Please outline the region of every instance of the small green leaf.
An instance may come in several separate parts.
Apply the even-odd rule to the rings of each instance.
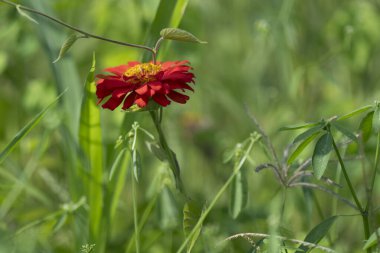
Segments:
[[[141,158],[139,153],[135,148],[132,152],[132,154],[133,170],[134,176],[137,182],[139,182],[139,179],[141,175]]]
[[[148,148],[149,151],[154,155],[161,161],[163,161],[167,160],[167,156],[165,152],[160,146],[157,142],[148,142],[147,140],[146,144]]]
[[[372,132],[372,122],[374,111],[370,111],[361,121],[359,127],[359,131],[361,132],[362,136],[363,142],[367,142],[371,136]]]
[[[316,144],[313,154],[312,159],[312,165],[314,170],[314,174],[317,179],[320,179],[323,175],[327,166],[330,156],[333,145],[333,141],[332,137],[330,133],[325,133],[324,135],[320,137],[320,138]]]
[[[53,233],[55,233],[61,229],[66,222],[67,220],[68,214],[66,213],[64,213],[57,221],[55,225],[54,224]]]
[[[378,237],[380,234],[380,228],[378,228],[377,231],[374,232],[369,238],[366,242],[363,248],[363,250],[366,250],[374,246],[378,243]]]
[[[294,130],[305,128],[309,128],[320,125],[321,123],[322,122],[318,122],[314,123],[308,123],[291,126],[280,127],[279,131]]]
[[[37,21],[25,12],[22,10],[22,6],[20,5],[16,5],[16,8],[19,14],[24,17],[37,24],[40,24]]]
[[[338,120],[343,120],[353,117],[366,111],[374,107],[371,105],[367,105],[369,106],[365,106],[353,111],[342,116],[337,119]]]
[[[232,148],[230,148],[224,151],[223,156],[222,162],[225,164],[232,160],[232,159],[234,156],[236,152],[236,147]]]
[[[174,40],[188,42],[201,43],[203,44],[208,43],[200,40],[192,34],[184,30],[176,28],[166,28],[162,30],[161,30],[160,34],[162,38],[170,40]]]
[[[374,112],[372,120],[372,128],[375,133],[378,133],[380,130],[380,104],[377,104],[377,105]]]
[[[183,211],[183,227],[185,236],[187,237],[191,232],[197,223],[202,213],[202,209],[199,204],[194,201],[189,200],[185,205]],[[197,230],[193,235],[187,245],[187,253],[191,252],[192,248],[194,247],[195,243],[199,236],[201,232],[202,226],[200,226]]]
[[[55,63],[59,61],[71,47],[79,38],[83,38],[83,36],[74,34],[71,34],[64,42],[61,47],[59,54],[56,60],[53,61],[53,63]]]
[[[162,230],[165,230],[172,229],[178,226],[178,213],[177,204],[173,195],[170,190],[166,185],[162,190],[160,194],[159,203],[159,216],[160,226]]]
[[[301,141],[316,133],[320,131],[323,126],[321,123],[320,125],[319,125],[315,127],[313,127],[307,130],[299,135],[294,139],[293,143],[296,143]]]
[[[353,141],[357,142],[357,138],[355,134],[351,131],[347,129],[341,125],[335,122],[331,122],[331,126],[332,126],[337,130],[347,137]]]
[[[230,208],[229,208],[231,216],[235,219],[236,219],[241,212],[243,210],[247,203],[248,197],[248,184],[246,172],[244,169],[241,169],[236,175],[232,182],[231,188],[230,203]]]
[[[303,241],[315,244],[318,244],[328,232],[331,227],[335,221],[337,217],[338,216],[332,216],[323,221],[313,228],[307,235]],[[301,245],[297,251],[298,252],[307,252],[311,249],[309,246]]]
[[[293,163],[293,162],[307,146],[319,135],[319,131],[312,134],[312,135],[308,137],[303,141],[299,144],[299,145],[289,157],[287,163],[289,165]]]

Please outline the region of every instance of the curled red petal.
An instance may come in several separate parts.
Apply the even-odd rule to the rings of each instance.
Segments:
[[[117,108],[122,102],[126,94],[123,95],[118,97],[113,95],[109,98],[107,102],[102,105],[102,107],[108,109],[113,110]]]
[[[132,92],[125,98],[122,109],[125,110],[129,109],[133,104],[135,100],[137,94],[134,92]]]
[[[173,89],[179,89],[183,90],[185,89],[189,90],[194,91],[193,88],[184,82],[172,82],[174,83],[169,83],[170,88]]]
[[[100,79],[98,82],[97,87],[96,94],[98,98],[103,98],[112,94],[112,92],[116,90],[116,89],[125,88],[130,88],[127,86],[131,86],[129,84],[121,80]]]
[[[143,84],[142,86],[136,89],[135,90],[136,93],[140,95],[143,95],[148,93],[149,89],[149,88],[147,84]]]
[[[136,104],[141,108],[145,107],[148,103],[149,97],[147,96],[142,96],[137,94],[135,101],[135,105]]]
[[[178,103],[185,104],[189,98],[189,97],[185,95],[172,90],[173,91],[170,91],[167,95],[169,98]]]
[[[161,94],[156,94],[152,97],[153,99],[153,100],[162,106],[164,106],[164,107],[170,104],[171,103],[170,100],[168,100],[166,96]]]

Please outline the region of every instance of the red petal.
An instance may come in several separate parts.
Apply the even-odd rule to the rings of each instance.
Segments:
[[[168,97],[174,101],[178,103],[185,104],[189,98],[189,97],[185,95],[172,90],[173,91],[169,91],[171,92],[167,94]]]
[[[104,69],[104,71],[109,72],[115,74],[119,76],[122,76],[128,68],[130,66],[126,65],[118,65],[120,66],[111,67]]]
[[[112,92],[118,89],[123,88],[129,88],[130,84],[120,80],[116,80],[100,79],[96,87],[96,94],[98,98],[103,98],[112,94]]]
[[[170,100],[168,100],[166,96],[161,94],[157,94],[152,97],[154,101],[161,105],[165,107],[166,106],[170,104]]]
[[[125,93],[124,95],[119,97],[111,96],[106,103],[103,104],[102,107],[108,109],[113,110],[119,106],[123,100],[125,96]]]
[[[150,82],[152,83],[148,83],[149,87],[153,90],[158,91],[162,89],[163,87],[162,83],[160,82]]]
[[[136,89],[135,88],[135,92],[139,94],[139,95],[143,95],[147,93],[149,90],[149,88],[147,84],[145,84],[140,87]]]
[[[193,73],[187,72],[179,72],[175,71],[177,72],[170,72],[172,73],[166,72],[165,72],[162,78],[162,80],[177,80],[185,82],[189,82],[193,81],[194,75]]]
[[[141,108],[145,107],[147,105],[149,97],[145,96],[143,96],[137,95],[135,101],[136,104]]]
[[[169,83],[170,89],[180,89],[184,90],[185,89],[189,90],[194,91],[192,87],[191,87],[185,83],[179,82],[175,82],[177,83]]]
[[[137,94],[135,92],[131,92],[131,94],[130,94],[125,98],[124,103],[122,109],[125,110],[131,107],[133,104],[135,100]]]

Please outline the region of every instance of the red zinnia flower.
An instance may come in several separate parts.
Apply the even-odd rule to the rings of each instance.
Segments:
[[[113,110],[123,103],[122,109],[125,110],[135,104],[141,108],[146,107],[151,97],[157,103],[162,106],[166,106],[170,104],[171,100],[182,104],[186,103],[189,97],[176,91],[194,90],[187,83],[194,83],[194,74],[190,72],[191,67],[187,65],[189,61],[176,61],[174,62],[150,63],[130,62],[126,65],[122,65],[105,69],[105,71],[112,73],[112,75],[97,75],[97,89],[96,94],[98,98],[98,103],[107,100],[101,107]]]

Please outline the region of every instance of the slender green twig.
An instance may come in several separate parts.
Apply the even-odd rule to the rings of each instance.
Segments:
[[[373,172],[371,184],[369,190],[368,198],[367,203],[365,210],[365,211],[369,211],[373,194],[373,189],[374,189],[377,172],[377,170],[379,163],[380,144],[380,131],[377,135],[377,141],[375,157],[375,164]]]
[[[136,253],[140,253],[139,233],[138,214],[137,206],[137,202],[136,198],[137,198],[135,182],[135,179],[132,175],[131,181],[132,179],[132,195],[133,207],[134,223],[135,237],[135,241]]]
[[[49,19],[59,24],[84,35],[88,37],[109,42],[112,43],[130,47],[138,48],[143,49],[149,51],[154,54],[154,49],[151,48],[143,45],[128,43],[119,41],[96,35],[89,33],[78,28],[68,24],[58,19],[46,14],[34,9],[24,6],[15,3],[7,0],[0,0],[0,2],[2,2],[6,4],[11,5],[19,9],[39,15]]]
[[[173,152],[170,148],[167,142],[163,131],[161,126],[160,119],[159,115],[157,110],[153,111],[149,111],[157,131],[159,135],[159,141],[161,146],[165,152],[166,154],[169,165],[175,177],[177,189],[187,197],[180,177],[180,168],[176,158]]]
[[[249,145],[244,154],[238,163],[236,163],[233,173],[231,175],[225,183],[220,189],[205,211],[204,211],[196,224],[185,240],[177,251],[177,253],[181,253],[185,248],[188,243],[195,233],[200,227],[203,223],[206,218],[219,199],[226,190],[240,170],[247,158],[252,149],[253,145],[260,137],[261,136],[256,136],[258,137],[251,137]]]
[[[342,158],[335,142],[332,138],[332,142],[334,149],[334,150],[337,156],[344,176],[352,196],[354,199],[356,205],[361,213],[364,231],[365,237],[365,239],[368,239],[370,235],[369,225],[368,212],[362,207],[351,182],[346,169]],[[367,252],[370,253],[370,249],[368,249]]]

